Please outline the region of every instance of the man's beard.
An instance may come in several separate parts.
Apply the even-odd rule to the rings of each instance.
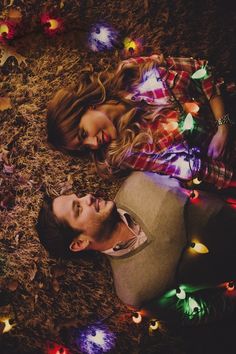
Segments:
[[[118,213],[116,205],[114,203],[114,206],[109,216],[103,222],[96,238],[97,243],[98,242],[103,242],[108,240],[112,237],[112,233],[113,233],[118,224],[121,219],[120,214]]]

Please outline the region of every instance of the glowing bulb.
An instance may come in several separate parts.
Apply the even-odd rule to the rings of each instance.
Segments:
[[[233,291],[234,289],[234,283],[235,282],[231,281],[227,283],[227,290],[229,291]]]
[[[200,310],[200,306],[199,305],[193,298],[189,297],[188,302],[190,310],[191,308],[192,313],[195,313],[199,311]]]
[[[9,29],[7,25],[6,24],[2,24],[1,26],[0,24],[0,35],[4,33],[9,33]]]
[[[130,51],[133,50],[133,51],[135,50],[137,46],[135,42],[136,41],[134,41],[131,39],[127,37],[126,39],[125,37],[124,43],[124,47]]]
[[[202,181],[197,178],[194,178],[192,181],[193,183],[197,185],[202,183]]]
[[[105,342],[105,335],[103,331],[98,329],[93,331],[92,331],[90,335],[89,334],[88,339],[89,341],[94,343],[100,346],[104,346]]]
[[[65,349],[61,347],[56,353],[57,354],[66,354],[65,350],[63,350]]]
[[[157,319],[152,319],[151,321],[150,319],[149,325],[149,329],[150,331],[154,331],[158,329],[159,327],[159,323]]]
[[[195,102],[185,102],[183,106],[184,106],[184,109],[186,113],[189,113],[196,114],[199,110],[200,109],[198,104]]]
[[[184,290],[179,287],[179,288],[176,289],[176,296],[180,299],[185,299],[186,298],[186,294]]]
[[[10,331],[14,326],[15,325],[11,325],[9,321],[11,320],[8,318],[6,319],[2,319],[1,322],[2,322],[6,325],[5,326],[2,333],[5,333]]]
[[[58,21],[54,19],[51,19],[48,21],[50,25],[50,30],[54,30],[58,28],[59,26],[59,22]]]
[[[152,91],[156,89],[160,89],[163,88],[163,84],[161,80],[160,81],[160,76],[157,70],[155,69],[153,69],[146,72],[145,73],[141,84],[139,84],[138,89],[140,93],[146,92],[148,91]]]
[[[207,72],[205,68],[206,67],[202,67],[202,68],[194,72],[192,76],[191,75],[192,79],[203,79],[207,74]]]
[[[184,121],[183,128],[184,132],[186,130],[192,130],[194,125],[194,121],[191,113],[188,113]]]
[[[142,317],[140,313],[141,312],[135,312],[132,317],[133,322],[137,324],[141,323],[142,319]]]
[[[195,190],[192,190],[190,194],[190,198],[193,199],[197,199],[199,196],[199,192]]]
[[[198,253],[204,254],[209,253],[209,249],[203,244],[202,243],[192,242],[190,246],[192,249]]]
[[[91,29],[89,34],[88,43],[89,46],[92,51],[103,51],[108,49],[112,49],[117,41],[118,32],[109,26],[105,24],[95,24]]]

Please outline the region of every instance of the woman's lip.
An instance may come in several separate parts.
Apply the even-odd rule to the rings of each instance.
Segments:
[[[110,136],[103,131],[102,130],[103,142],[108,143],[109,143],[111,139]]]

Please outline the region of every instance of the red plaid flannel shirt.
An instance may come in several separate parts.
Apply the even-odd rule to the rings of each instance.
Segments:
[[[151,129],[152,132],[158,132],[158,138],[155,142],[143,145],[139,150],[130,152],[122,163],[120,168],[136,170],[150,171],[173,176],[185,180],[190,180],[201,175],[201,179],[208,183],[214,184],[218,188],[226,188],[229,184],[232,178],[233,170],[222,161],[213,160],[207,157],[207,148],[216,130],[215,120],[209,107],[208,100],[219,92],[218,88],[214,81],[209,68],[207,77],[200,80],[192,80],[191,75],[196,71],[207,65],[207,61],[190,58],[179,58],[169,57],[165,59],[162,55],[154,55],[147,57],[131,58],[122,62],[124,65],[130,63],[141,64],[150,61],[156,63],[151,74],[149,73],[144,74],[144,82],[134,88],[133,92],[126,97],[136,102],[144,100],[149,104],[157,106],[157,111],[155,119],[151,122],[145,121],[140,122],[143,129]],[[192,102],[193,98],[200,108],[199,112],[194,115],[195,127],[188,140],[181,127],[181,111],[180,104],[183,108],[186,102]],[[147,83],[150,79],[150,85]]]

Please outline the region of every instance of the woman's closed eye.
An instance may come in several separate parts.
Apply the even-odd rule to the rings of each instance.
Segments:
[[[78,133],[78,137],[79,141],[83,142],[82,141],[88,136],[88,133],[83,129],[79,129]]]
[[[81,135],[82,139],[85,139],[88,135],[88,134],[83,128]]]

